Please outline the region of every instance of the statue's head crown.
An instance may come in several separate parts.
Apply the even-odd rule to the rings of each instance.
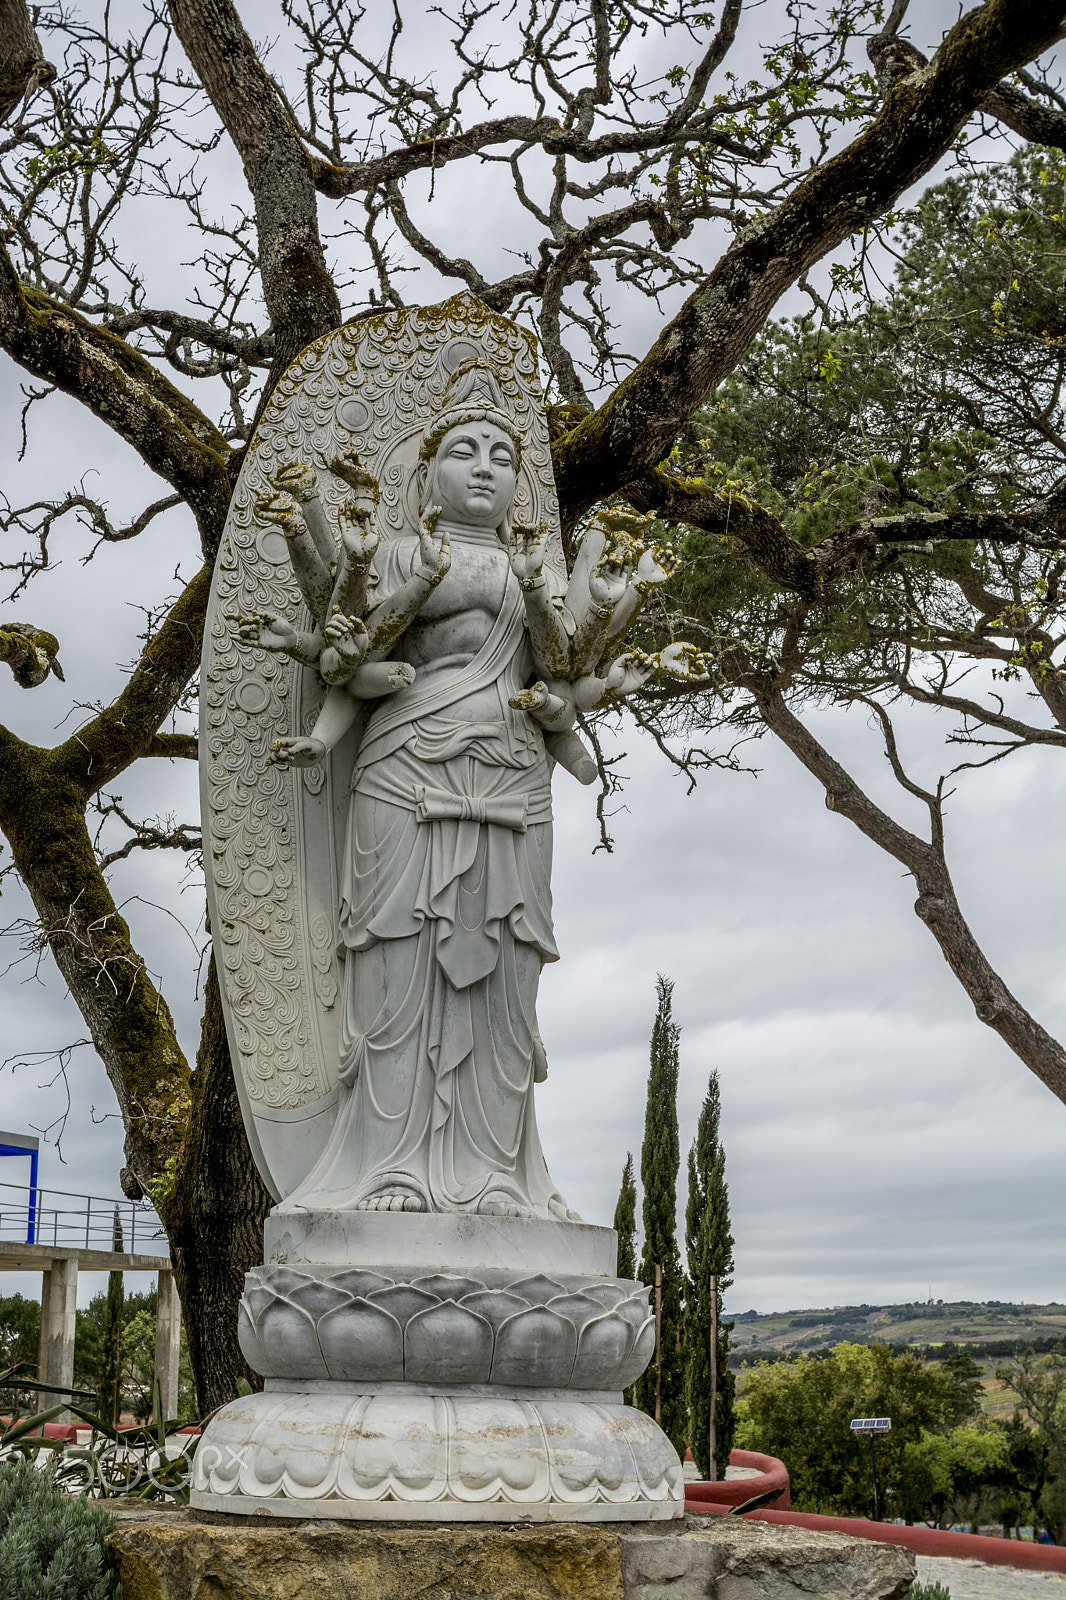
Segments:
[[[427,462],[433,458],[446,434],[456,427],[481,421],[490,422],[505,432],[511,440],[515,450],[517,466],[521,459],[521,438],[515,421],[506,409],[499,376],[483,356],[468,359],[457,366],[448,381],[442,409],[427,425],[423,433],[419,456],[420,461]]]

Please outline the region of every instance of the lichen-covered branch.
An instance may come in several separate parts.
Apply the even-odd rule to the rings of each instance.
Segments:
[[[19,282],[6,251],[0,245],[0,344],[26,371],[72,395],[134,447],[146,464],[180,491],[195,514],[205,550],[217,549],[232,489],[226,469],[231,450],[216,426],[142,355],[122,339],[39,290]]]
[[[0,828],[8,840],[15,865],[30,894],[40,923],[42,947],[51,953],[84,1018],[114,1089],[126,1132],[126,1161],[146,1193],[176,1158],[184,1137],[189,1073],[168,1008],[131,941],[130,931],[106,884],[86,826],[84,792],[67,769],[63,747],[51,752],[25,743],[0,728]]]
[[[56,68],[46,60],[24,0],[0,0],[0,123],[5,122],[13,112],[35,88],[45,86],[55,78]]]
[[[172,713],[198,666],[212,570],[205,565],[179,596],[159,630],[150,638],[129,681],[116,699],[52,752],[54,767],[78,785],[85,801],[143,755],[159,753],[160,724]]]
[[[63,674],[58,661],[59,644],[55,636],[29,623],[0,623],[0,661],[6,662],[17,684],[23,688],[39,687],[52,672],[62,681]]]
[[[851,821],[865,836],[901,863],[914,878],[919,893],[914,910],[936,940],[946,961],[971,1000],[978,1019],[997,1032],[1020,1059],[1061,1100],[1066,1101],[1066,1051],[1023,1007],[985,957],[961,911],[944,856],[940,817],[933,814],[932,843],[901,827],[889,814],[877,806],[789,708],[779,687],[755,680],[749,687],[762,719],[825,790],[827,808]]]
[[[953,26],[927,70],[913,72],[893,83],[874,121],[845,149],[814,168],[775,209],[740,235],[634,370],[593,414],[553,447],[553,462],[564,518],[570,526],[593,503],[666,457],[682,424],[735,366],[782,293],[809,267],[885,211],[905,189],[923,175],[947,149],[982,98],[1006,74],[1027,63],[1063,35],[1062,6],[1043,0],[1020,7],[1011,0],[988,0]]]

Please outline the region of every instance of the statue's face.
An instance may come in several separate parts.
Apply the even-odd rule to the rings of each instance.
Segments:
[[[430,494],[442,508],[442,521],[495,529],[499,527],[513,502],[516,478],[515,448],[505,431],[490,422],[475,422],[454,427],[442,439],[435,458],[434,486]]]

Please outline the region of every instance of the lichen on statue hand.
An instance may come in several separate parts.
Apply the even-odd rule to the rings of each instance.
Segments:
[[[325,682],[331,685],[343,683],[349,679],[366,656],[370,641],[366,626],[359,617],[348,616],[336,610],[322,629],[325,643],[318,665],[320,673]]]
[[[707,681],[711,675],[711,658],[692,644],[678,641],[672,643],[659,652],[657,657],[658,671],[679,681],[695,683]]]
[[[323,760],[327,752],[327,746],[323,740],[313,737],[291,737],[274,740],[266,759],[267,764],[285,767],[309,767]]]
[[[677,572],[682,564],[679,556],[667,545],[659,543],[646,547],[639,558],[633,576],[633,585],[645,598]]]
[[[302,462],[294,461],[284,464],[275,474],[272,481],[281,495],[289,497],[302,504],[316,499],[318,491],[317,478],[313,468]]]
[[[435,529],[441,515],[441,506],[433,506],[422,517],[419,538],[419,559],[414,569],[414,576],[435,587],[449,571],[451,563],[450,541],[448,531],[442,530],[439,540],[435,535]]]
[[[539,680],[529,688],[510,697],[508,703],[512,708],[525,711],[541,726],[556,731],[564,731],[572,727],[575,717],[573,698],[568,684],[553,682],[551,686]]]
[[[511,530],[508,548],[508,555],[511,568],[521,587],[526,590],[544,582],[543,565],[547,539],[547,525],[543,521],[534,529],[516,523]]]
[[[297,630],[288,620],[269,613],[233,614],[226,619],[235,623],[238,642],[246,648],[258,648],[274,653],[282,653],[304,665],[317,665],[323,642],[322,635],[316,630],[310,633]]]

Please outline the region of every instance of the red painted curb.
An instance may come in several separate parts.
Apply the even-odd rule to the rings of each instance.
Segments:
[[[1066,1573],[1066,1549],[984,1536],[954,1533],[921,1527],[879,1523],[870,1520],[841,1518],[770,1510],[761,1510],[746,1514],[758,1520],[825,1531],[838,1532],[904,1547],[924,1556],[970,1560],[1031,1570]],[[686,1512],[698,1514],[729,1514],[727,1505],[693,1497],[690,1492],[697,1487],[718,1488],[714,1485],[687,1484],[686,1489]]]
[[[780,1511],[788,1511],[790,1506],[790,1481],[787,1469],[781,1461],[764,1454],[734,1449],[730,1455],[730,1466],[756,1469],[760,1476],[734,1480],[696,1481],[685,1484],[686,1501],[690,1499],[704,1505],[709,1503],[726,1508],[743,1503],[772,1490],[778,1490],[777,1498],[771,1504]]]

